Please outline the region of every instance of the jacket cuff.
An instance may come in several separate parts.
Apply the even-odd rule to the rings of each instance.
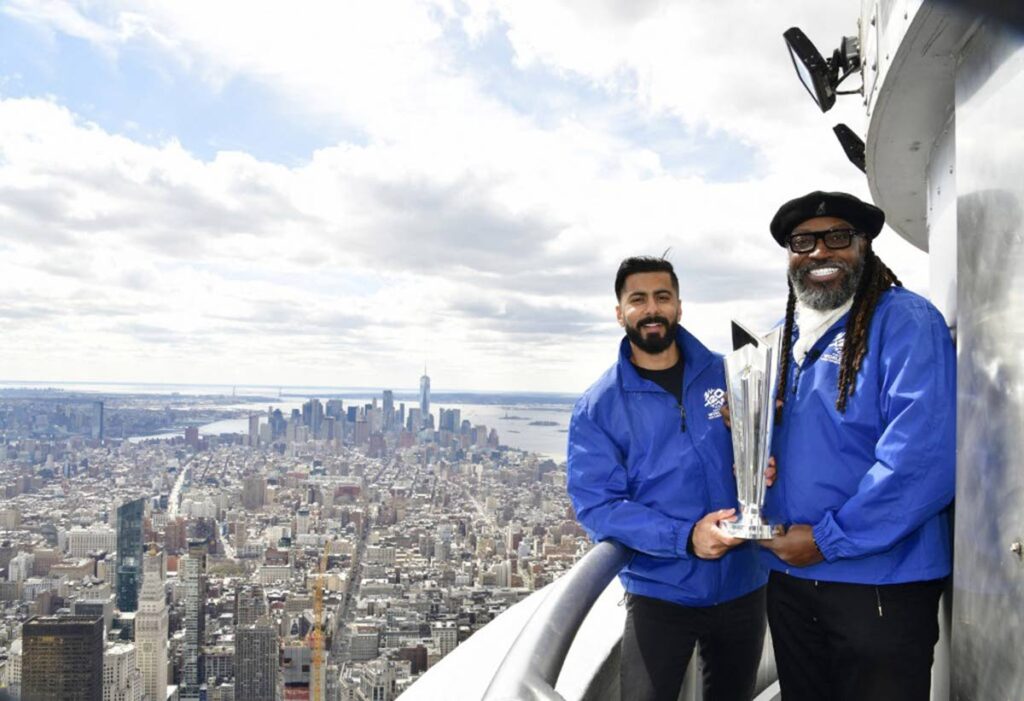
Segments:
[[[826,561],[831,562],[841,557],[839,541],[845,538],[845,535],[835,521],[832,512],[827,512],[821,521],[812,528],[812,535],[819,550]]]
[[[681,521],[677,530],[676,541],[676,552],[679,558],[689,558],[695,556],[692,543],[692,534],[695,524],[685,521]]]

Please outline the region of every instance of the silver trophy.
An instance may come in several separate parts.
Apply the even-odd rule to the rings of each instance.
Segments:
[[[739,509],[737,521],[723,521],[720,526],[732,537],[747,539],[770,539],[775,531],[767,522],[762,513],[765,491],[765,472],[768,465],[775,412],[775,403],[782,335],[782,328],[777,328],[765,336],[756,334],[734,321],[732,327],[734,351],[725,356],[724,365],[727,385]]]

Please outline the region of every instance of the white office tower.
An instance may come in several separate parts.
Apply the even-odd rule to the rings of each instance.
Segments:
[[[424,368],[424,374],[420,379],[419,407],[420,411],[420,420],[423,425],[427,425],[430,418],[430,379],[426,372],[426,368]],[[419,429],[418,426],[413,428]]]
[[[310,513],[308,508],[302,508],[297,511],[295,519],[296,535],[302,535],[309,532],[310,524]]]
[[[355,694],[355,700],[360,701],[393,701],[398,698],[400,691],[397,687],[397,681],[403,666],[409,664],[392,660],[376,660],[364,666],[360,678],[360,685]]]
[[[431,635],[433,643],[440,653],[442,658],[453,650],[458,645],[457,636],[458,632],[454,621],[439,621],[431,625]]]
[[[92,553],[103,551],[109,553],[116,551],[117,545],[117,533],[116,529],[94,524],[88,528],[76,527],[69,530],[66,535],[66,541],[68,554],[73,557],[85,557]]]
[[[140,672],[147,701],[165,701],[167,693],[168,632],[168,614],[165,597],[163,574],[163,553],[153,556],[146,556],[145,568],[135,621],[136,661]]]
[[[22,640],[20,637],[13,640],[8,651],[8,657],[3,676],[4,686],[3,691],[9,694],[11,698],[16,700],[20,698],[21,681],[22,671]]]
[[[114,643],[105,649],[103,657],[103,701],[143,701],[143,689],[142,676],[136,665],[136,652],[135,645],[131,643]]]
[[[33,553],[20,552],[11,559],[8,565],[8,581],[15,581],[22,582],[31,576],[35,557]]]

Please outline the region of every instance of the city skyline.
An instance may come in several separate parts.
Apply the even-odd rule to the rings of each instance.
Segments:
[[[497,2],[400,1],[367,5],[310,4],[303,13],[224,2],[215,13],[197,6],[14,0],[0,7],[0,192],[5,226],[0,234],[0,317],[10,322],[3,363],[8,379],[299,385],[403,384],[427,361],[436,387],[580,392],[614,359],[617,328],[611,284],[617,262],[628,254],[669,252],[681,275],[684,323],[718,350],[726,349],[729,317],[766,328],[782,314],[784,254],[768,239],[766,223],[780,201],[814,188],[846,189],[867,197],[864,177],[845,160],[830,130],[837,120],[863,130],[860,98],[844,98],[829,115],[817,114],[794,74],[780,33],[796,22],[825,50],[856,29],[856,7],[845,14],[807,0],[779,9],[754,2],[690,4],[551,2],[539,7]],[[928,275],[923,255],[889,234],[877,242],[882,256],[911,288],[922,289]]]
[[[99,402],[86,395],[0,396],[0,693],[27,699],[45,667],[49,686],[66,688],[88,666],[81,660],[64,665],[34,644],[31,628],[48,617],[69,632],[50,636],[54,654],[85,654],[87,642],[69,626],[77,620],[90,625],[89,654],[102,656],[102,698],[147,701],[167,696],[215,701],[268,698],[322,701],[393,699],[511,605],[545,587],[577,561],[590,544],[572,516],[560,460],[501,442],[503,432],[524,435],[533,425],[564,440],[564,407],[495,406],[488,421],[435,399],[424,374],[419,391],[406,403],[387,390],[365,400],[318,399],[260,403],[242,419],[224,421],[242,406],[227,396],[122,395]],[[82,695],[83,701],[101,699],[99,688]]]
[[[293,385],[274,383],[189,383],[126,381],[122,382],[82,380],[72,381],[57,378],[16,380],[0,378],[0,390],[43,391],[51,389],[75,391],[87,395],[99,396],[137,393],[140,388],[162,389],[167,393],[190,394],[198,396],[210,394],[223,395],[236,395],[240,397],[288,397],[294,399],[302,397],[328,397],[333,396],[359,398],[389,392],[405,400],[419,400],[420,387],[416,385],[396,385],[372,384],[357,386],[335,385]],[[579,393],[528,389],[510,390],[490,389],[478,389],[470,387],[451,387],[431,392],[431,396],[447,396],[465,394],[485,396],[526,395],[566,397],[573,396]]]

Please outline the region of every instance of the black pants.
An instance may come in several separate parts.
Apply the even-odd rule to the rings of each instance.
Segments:
[[[747,595],[716,606],[702,607],[686,607],[657,599],[627,594],[627,615],[621,650],[621,698],[625,701],[676,701],[696,642],[700,642],[700,653],[703,666],[704,701],[749,701],[753,696],[757,670],[763,648],[765,628],[765,591],[763,587]]]
[[[778,572],[772,572],[768,584],[768,616],[778,669],[783,701],[898,701],[928,701],[933,650],[938,638],[938,603],[945,580],[888,585],[849,584],[800,579]]]

